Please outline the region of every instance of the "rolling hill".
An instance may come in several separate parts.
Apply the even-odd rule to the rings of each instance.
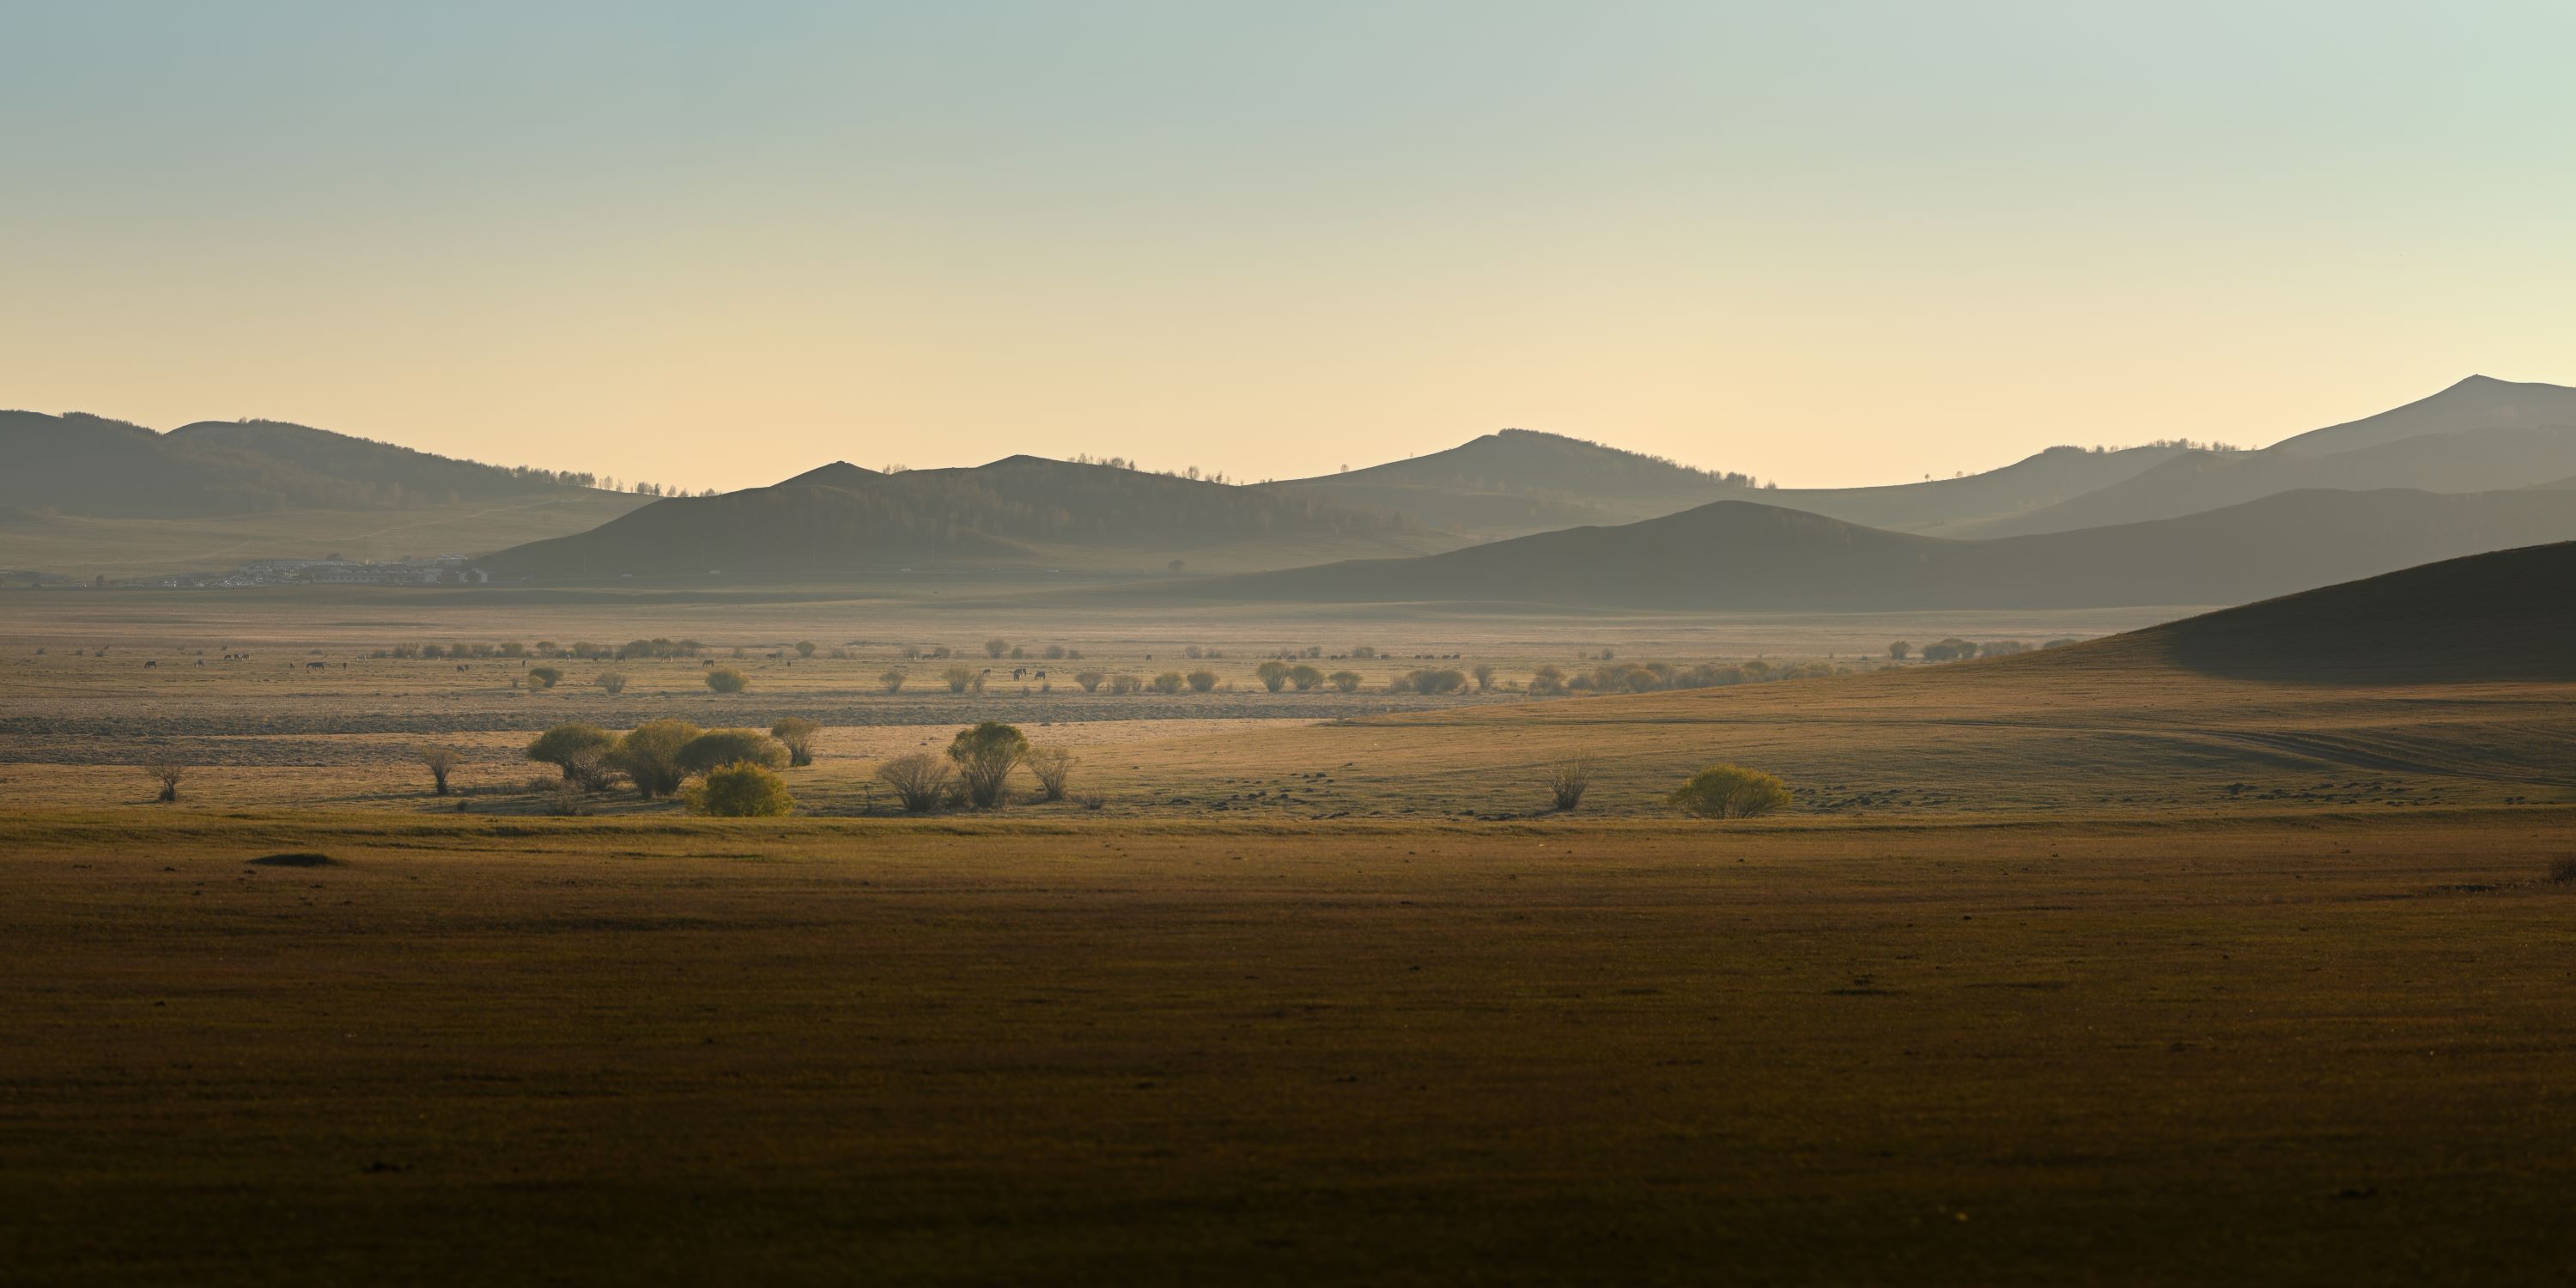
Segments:
[[[2471,492],[2517,488],[2576,472],[2576,389],[2544,384],[2512,383],[2480,376],[2469,378],[2429,398],[2362,420],[2312,431],[2255,452],[2187,452],[2130,477],[2035,512],[1950,526],[1943,535],[1991,537],[2051,532],[2197,513],[2297,488],[2363,489],[2405,487],[2444,492]]]
[[[1518,536],[1581,525],[1634,522],[1726,499],[1752,500],[1902,532],[1993,519],[2036,510],[2128,478],[2182,454],[2177,447],[2144,447],[2105,452],[2062,446],[1978,475],[1877,487],[1826,489],[1783,489],[1758,485],[1748,476],[1698,470],[1655,457],[1551,433],[1510,428],[1444,451],[1356,470],[1273,485],[1291,493],[1320,495],[1340,505],[1402,513],[1423,524],[1486,537]]]
[[[2452,495],[2406,490],[2355,492],[2303,490],[2182,518],[1994,540],[1966,541],[1888,532],[1784,508],[1731,500],[1640,523],[1541,534],[1412,559],[1349,562],[1172,586],[1159,592],[1208,600],[1343,602],[1497,601],[1547,608],[1609,607],[1680,611],[1858,611],[2214,604],[2244,602],[2464,554],[2576,538],[2576,508],[2563,493],[2529,491]]]
[[[271,421],[201,422],[164,433],[104,417],[9,411],[0,416],[0,567],[82,578],[221,571],[253,558],[343,555],[357,560],[468,551],[586,530],[644,503],[649,498],[591,487],[589,477],[457,460],[329,431]]]
[[[839,461],[773,485],[710,497],[665,499],[587,532],[502,550],[478,561],[497,577],[577,580],[632,577],[660,579],[723,575],[733,580],[805,579],[890,570],[916,562],[958,560],[1055,565],[1107,558],[1123,569],[1158,567],[1167,559],[1220,552],[1223,567],[1273,567],[1309,561],[1320,552],[1408,552],[1447,548],[1457,540],[1419,531],[1400,517],[1340,508],[1313,496],[1022,455],[977,467],[881,473]]]
[[[77,413],[60,416],[12,410],[0,413],[0,453],[13,467],[0,477],[0,503],[70,515],[164,519],[250,513],[291,508],[361,509],[529,498],[567,487],[590,491],[591,477],[459,460],[325,430],[273,421],[197,422],[161,434],[131,423]]]

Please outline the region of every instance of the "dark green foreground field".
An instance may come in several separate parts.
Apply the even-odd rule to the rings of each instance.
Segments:
[[[2576,853],[2576,810],[2534,806],[2145,822],[1420,825],[712,823],[93,815],[1,822],[0,1279],[22,1283],[695,1282],[2542,1282],[2571,1264],[2565,1205],[2576,1164],[2576,887],[2546,880],[2551,860]],[[329,867],[247,864],[281,850],[328,853]]]

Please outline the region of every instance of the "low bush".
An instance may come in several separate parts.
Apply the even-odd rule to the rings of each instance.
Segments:
[[[613,670],[600,673],[594,680],[595,685],[613,697],[620,694],[626,686],[627,678],[622,673]]]
[[[1086,670],[1075,673],[1074,681],[1086,692],[1096,692],[1107,677],[1106,673],[1096,670]]]
[[[1049,802],[1066,800],[1070,774],[1077,761],[1070,752],[1062,748],[1051,747],[1030,750],[1023,759],[1038,782],[1042,801]]]
[[[1213,691],[1218,681],[1218,676],[1212,671],[1201,669],[1189,672],[1185,678],[1188,687],[1194,692],[1203,694]]]
[[[525,674],[530,688],[542,690],[554,688],[560,681],[564,673],[558,668],[551,666],[536,666],[528,669]]]
[[[1007,803],[1006,783],[1009,773],[1031,751],[1027,739],[1017,727],[997,721],[985,721],[954,736],[947,755],[957,767],[959,782],[968,803],[976,809],[994,808]]]
[[[771,769],[747,760],[709,768],[701,782],[687,792],[686,806],[690,814],[719,817],[770,817],[786,815],[794,809],[794,800],[783,781]]]
[[[681,750],[703,733],[695,724],[675,719],[648,721],[623,735],[606,760],[625,774],[646,800],[675,794],[687,775],[680,762]]]
[[[1355,692],[1361,685],[1363,678],[1360,674],[1347,670],[1340,670],[1329,675],[1326,680],[1337,690],[1346,694]]]
[[[731,695],[743,692],[749,686],[749,678],[744,672],[732,667],[720,667],[708,671],[705,676],[705,684],[711,690],[719,694]]]
[[[1791,803],[1789,793],[1779,778],[1764,772],[1730,764],[1716,764],[1699,772],[1667,798],[1669,805],[1699,817],[1727,819],[1753,817],[1775,812]]]
[[[674,763],[684,776],[705,774],[719,767],[740,764],[751,764],[773,770],[786,767],[790,763],[791,753],[786,747],[766,733],[750,729],[718,729],[701,733],[682,744],[674,758]]]

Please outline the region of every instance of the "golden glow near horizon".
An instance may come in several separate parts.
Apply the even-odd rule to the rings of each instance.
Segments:
[[[805,7],[650,12],[619,5],[363,13],[317,4],[0,16],[21,67],[0,90],[1,406],[90,411],[156,425],[267,415],[456,455],[699,487],[762,484],[834,458],[921,466],[1090,451],[1253,478],[1302,476],[1436,450],[1505,425],[1552,430],[1807,487],[1892,482],[1998,465],[2048,445],[2191,437],[2257,444],[2422,397],[2468,374],[2576,383],[2576,169],[2553,163],[2576,132],[2576,90],[2559,65],[2576,12],[2554,6],[2187,5],[2120,16],[2056,6],[1413,6]]]

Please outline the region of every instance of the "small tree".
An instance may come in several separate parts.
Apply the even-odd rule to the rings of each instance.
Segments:
[[[791,767],[811,766],[813,759],[813,743],[823,727],[818,722],[800,717],[785,717],[776,722],[771,729],[771,736],[789,751]]]
[[[923,813],[936,809],[948,796],[953,779],[953,767],[947,759],[927,753],[917,752],[885,762],[877,768],[876,777],[891,787],[906,812]]]
[[[1703,770],[1668,797],[1668,803],[1687,813],[1701,817],[1726,819],[1752,817],[1774,812],[1790,804],[1790,795],[1777,776],[1731,764],[1718,764]]]
[[[1184,685],[1184,677],[1178,672],[1164,672],[1156,676],[1150,684],[1157,693],[1166,694],[1177,694]]]
[[[1476,664],[1470,672],[1478,692],[1483,692],[1492,690],[1496,668],[1489,664]]]
[[[702,774],[727,765],[752,764],[773,770],[786,767],[792,758],[789,750],[767,734],[751,729],[721,729],[702,732],[682,745],[673,760],[683,775]]]
[[[452,747],[433,745],[415,748],[415,755],[433,776],[433,795],[446,796],[450,794],[449,777],[453,770],[463,763],[465,758],[462,752]]]
[[[815,641],[805,640],[796,642],[793,647],[801,658],[810,659],[817,651],[819,646]]]
[[[730,667],[720,667],[709,670],[705,676],[705,683],[708,688],[719,694],[729,695],[742,693],[749,685],[749,677],[741,671]]]
[[[690,814],[719,817],[774,817],[792,813],[795,801],[782,780],[768,768],[752,762],[738,762],[709,769],[700,783],[688,791],[685,804]]]
[[[1356,692],[1364,678],[1358,673],[1348,670],[1340,670],[1329,675],[1326,680],[1339,691],[1346,694]]]
[[[1287,663],[1275,660],[1261,662],[1255,669],[1255,675],[1269,693],[1277,693],[1285,686],[1290,669]]]
[[[1218,676],[1212,671],[1200,669],[1188,673],[1184,678],[1191,691],[1204,694],[1213,691],[1218,681]]]
[[[999,659],[1011,647],[1006,640],[997,637],[985,640],[983,647],[989,658]]]
[[[703,732],[694,724],[676,719],[659,719],[641,724],[618,740],[609,762],[628,775],[642,797],[649,799],[673,795],[687,776],[680,763],[680,751]]]
[[[1039,783],[1042,800],[1048,802],[1063,801],[1066,797],[1070,773],[1077,761],[1071,753],[1063,748],[1050,747],[1032,750],[1025,755],[1026,763]]]
[[[886,693],[891,695],[900,693],[908,677],[906,672],[899,668],[884,671],[878,678]]]
[[[1096,692],[1107,677],[1106,673],[1098,670],[1086,670],[1075,673],[1074,681],[1086,692]]]
[[[1288,682],[1296,691],[1307,692],[1316,688],[1325,678],[1324,673],[1315,667],[1301,663],[1289,668],[1287,675]]]
[[[598,725],[576,722],[556,726],[544,732],[529,744],[525,752],[527,760],[556,765],[566,781],[584,789],[595,786],[603,756],[615,746],[617,739]]]
[[[530,667],[525,673],[530,689],[544,690],[553,688],[562,678],[562,671],[558,668],[550,666]]]
[[[178,788],[189,767],[176,761],[163,759],[144,762],[142,768],[144,773],[159,784],[158,803],[174,803],[179,799]]]
[[[956,764],[960,782],[969,803],[977,809],[992,808],[1006,803],[1005,787],[1008,774],[1027,754],[1030,746],[1021,731],[1012,725],[988,720],[957,734],[948,749],[949,759]]]
[[[595,678],[594,683],[612,697],[622,693],[628,679],[622,673],[612,670],[603,672]]]
[[[941,674],[952,694],[963,694],[971,690],[979,693],[983,687],[983,678],[981,673],[970,667],[959,665],[946,668]]]
[[[1588,754],[1578,754],[1560,761],[1549,767],[1544,781],[1550,793],[1554,810],[1561,812],[1575,809],[1590,785],[1595,767],[1595,761]]]
[[[1890,644],[1887,650],[1887,655],[1891,660],[1902,661],[1907,659],[1911,653],[1912,647],[1908,641],[1897,641]]]

